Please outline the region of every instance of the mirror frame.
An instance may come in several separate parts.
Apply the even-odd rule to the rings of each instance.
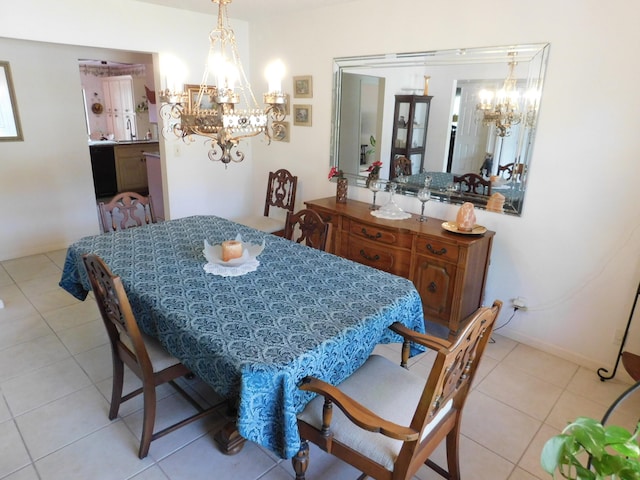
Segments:
[[[24,140],[20,121],[15,93],[11,73],[9,61],[0,61],[0,116],[6,123],[0,131],[0,141],[22,141]]]
[[[340,170],[340,127],[343,74],[348,73],[363,73],[370,76],[372,70],[408,67],[423,67],[428,76],[428,67],[488,64],[504,64],[502,80],[507,76],[509,62],[515,51],[520,72],[525,71],[527,76],[518,76],[518,88],[524,87],[525,91],[535,91],[537,100],[534,113],[521,122],[517,131],[516,159],[525,165],[527,173],[530,169],[531,157],[540,107],[550,47],[550,43],[535,43],[491,47],[469,48],[343,57],[336,57],[333,61],[334,78],[330,154],[330,166],[334,166]],[[521,216],[528,175],[516,182],[515,175],[501,187],[517,191],[511,198],[518,198],[515,202],[505,201],[503,213]],[[452,195],[441,188],[432,188],[432,198],[443,202],[458,204],[469,201],[481,208],[486,208],[488,197],[469,193]],[[344,175],[353,185],[365,187],[367,177],[359,172],[355,174],[343,169]],[[414,196],[422,184],[399,184],[398,193]],[[383,137],[389,143],[391,139],[391,126],[385,118],[385,129],[389,133]],[[454,85],[469,79],[461,77],[454,79]],[[387,169],[389,159],[379,158],[384,162]],[[492,77],[489,81],[501,80]],[[524,118],[526,110],[521,109]],[[479,77],[472,80],[484,80]],[[392,97],[387,93],[387,99]]]

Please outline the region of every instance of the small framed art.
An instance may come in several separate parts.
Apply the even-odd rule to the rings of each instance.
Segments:
[[[293,104],[293,115],[294,125],[299,126],[312,126],[312,105],[307,105]]]
[[[273,132],[272,137],[273,141],[285,142],[289,142],[290,139],[289,134],[290,129],[289,126],[289,122],[279,122],[275,121],[277,122],[273,122],[272,127]]]
[[[312,76],[293,76],[294,98],[312,98],[313,94],[312,85]]]
[[[209,95],[204,94],[200,101],[198,106],[198,97],[200,89],[200,85],[196,85],[186,84],[185,88],[188,94],[188,100],[190,108],[194,110],[197,108],[201,110],[205,109],[208,110],[215,108],[213,104],[210,99]]]

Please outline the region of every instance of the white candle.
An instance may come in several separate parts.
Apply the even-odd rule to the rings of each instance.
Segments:
[[[285,73],[285,68],[283,62],[279,60],[276,60],[268,65],[265,71],[265,75],[268,81],[268,93],[282,93],[282,79]]]

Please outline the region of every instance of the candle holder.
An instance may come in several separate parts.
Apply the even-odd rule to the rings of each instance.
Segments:
[[[380,207],[376,205],[376,196],[379,191],[383,189],[383,183],[380,181],[376,179],[376,180],[371,181],[368,186],[369,190],[373,192],[373,199],[372,204],[369,208],[371,209],[369,210],[376,210]]]

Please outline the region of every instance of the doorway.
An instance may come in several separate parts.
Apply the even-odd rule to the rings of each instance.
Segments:
[[[125,191],[134,191],[146,195],[151,191],[157,192],[153,200],[159,217],[164,219],[162,177],[157,171],[159,167],[159,153],[157,116],[155,106],[155,95],[149,95],[155,91],[153,61],[152,54],[128,52],[105,51],[105,58],[78,59],[79,71],[85,108],[85,115],[96,202],[109,201],[115,194]],[[148,162],[149,154],[153,154],[153,166]]]

